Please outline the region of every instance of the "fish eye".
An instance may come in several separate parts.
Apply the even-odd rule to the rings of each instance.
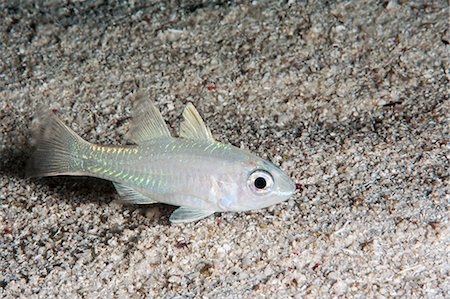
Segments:
[[[272,175],[268,172],[264,170],[254,170],[250,175],[247,182],[248,187],[255,193],[258,194],[264,194],[272,190],[272,189],[274,182]]]
[[[266,179],[262,177],[259,177],[255,179],[254,184],[257,189],[263,189],[265,188],[267,184]]]

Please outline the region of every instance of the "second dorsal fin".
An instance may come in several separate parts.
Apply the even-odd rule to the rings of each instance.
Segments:
[[[188,103],[185,108],[183,112],[183,120],[181,124],[180,133],[180,137],[191,139],[202,139],[211,141],[215,141],[208,127],[206,126],[198,112],[192,103]]]
[[[134,142],[138,144],[155,138],[167,137],[171,137],[170,133],[165,122],[164,121],[160,112],[149,99],[147,94],[143,91],[139,91],[134,95],[133,108],[133,118],[130,124],[130,128],[127,137]]]

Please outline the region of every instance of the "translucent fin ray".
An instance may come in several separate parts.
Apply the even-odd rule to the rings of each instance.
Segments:
[[[183,112],[183,120],[181,124],[180,133],[180,137],[191,139],[201,139],[205,140],[214,141],[214,139],[209,128],[205,124],[200,115],[192,103],[188,103],[185,108]]]
[[[184,223],[196,221],[202,219],[211,215],[214,214],[214,211],[196,209],[192,208],[184,207],[179,207],[179,208],[175,210],[169,218],[170,222],[175,223]]]
[[[171,137],[170,133],[165,122],[164,121],[160,112],[149,99],[147,94],[142,91],[138,91],[134,97],[133,106],[133,117],[127,137],[135,143],[139,144],[152,139],[164,137]]]
[[[114,182],[113,181],[114,186],[116,189],[121,198],[126,202],[132,204],[151,204],[156,203],[158,202],[145,195],[144,195],[133,189],[132,188],[120,183]]]
[[[38,107],[34,122],[37,127],[33,132],[33,139],[35,150],[27,165],[26,174],[29,177],[53,176],[62,175],[84,175],[85,173],[82,168],[82,163],[79,157],[79,153],[89,146],[89,143],[85,141],[67,126],[52,112],[41,106]]]

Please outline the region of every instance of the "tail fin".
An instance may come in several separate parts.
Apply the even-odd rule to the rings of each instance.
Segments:
[[[35,150],[27,166],[26,173],[28,177],[54,176],[59,175],[82,175],[82,159],[80,156],[80,150],[90,145],[68,127],[55,115],[50,111],[39,108],[37,115],[37,127],[33,137],[35,145]]]

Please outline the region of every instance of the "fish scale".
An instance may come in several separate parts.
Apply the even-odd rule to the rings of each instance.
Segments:
[[[170,217],[170,221],[176,223],[195,221],[217,212],[259,209],[284,201],[294,193],[295,186],[286,174],[273,164],[239,148],[216,141],[192,104],[188,104],[184,110],[179,139],[171,136],[160,113],[142,93],[138,92],[135,97],[136,105],[128,136],[136,144],[129,146],[107,146],[92,144],[85,141],[63,123],[52,113],[38,109],[38,118],[41,122],[36,135],[36,149],[28,166],[27,173],[31,176],[80,175],[91,176],[109,180],[113,182],[119,194],[125,202],[137,204],[148,204],[159,202],[180,206]]]
[[[182,177],[172,173],[175,173],[176,168],[183,168],[182,163],[188,161],[188,157],[183,157],[182,153],[180,149],[185,148],[188,142],[180,141],[176,145],[174,141],[167,142],[163,140],[161,145],[157,143],[150,146],[145,146],[141,148],[135,148],[133,151],[127,148],[109,147],[104,147],[103,151],[101,147],[97,146],[90,152],[85,154],[88,158],[83,163],[91,176],[95,176],[114,181],[117,181],[131,186],[142,187],[138,178],[150,178],[150,182],[157,182],[157,186],[160,187],[164,185],[164,177],[170,180],[170,176],[180,181],[179,185],[183,185],[181,181]],[[141,163],[140,157],[152,152],[151,156],[159,163]],[[164,175],[162,172],[162,167],[156,167],[164,164],[165,168]],[[106,156],[97,155],[98,152],[106,152]],[[186,178],[195,176],[192,172]],[[170,162],[174,160],[178,160],[176,164]],[[110,163],[113,161],[121,161],[118,163]],[[155,187],[154,191],[158,193],[158,189]],[[194,154],[189,152],[183,155]],[[165,147],[166,143],[170,147]]]

